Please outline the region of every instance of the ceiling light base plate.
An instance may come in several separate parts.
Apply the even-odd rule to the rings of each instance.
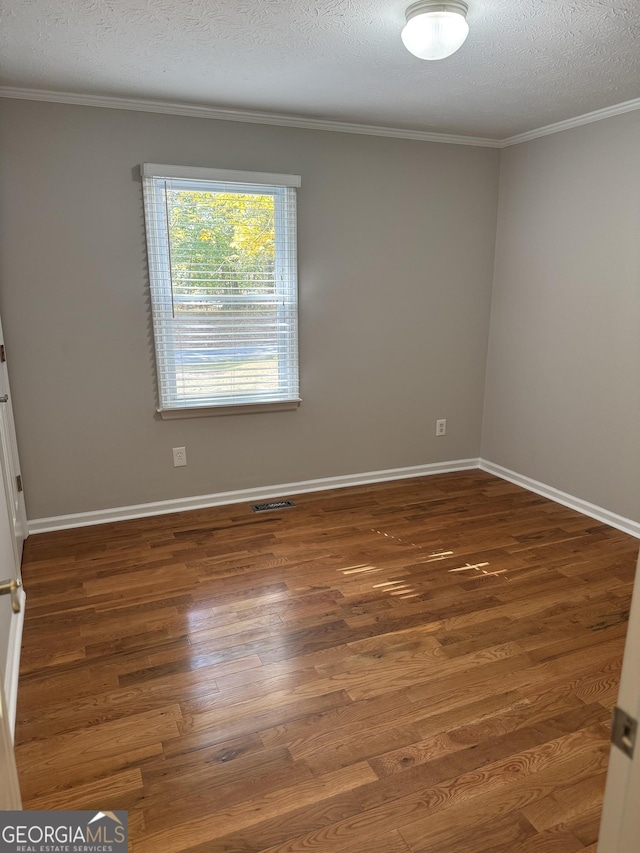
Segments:
[[[446,3],[441,0],[419,0],[406,9],[406,20],[408,21],[413,17],[420,14],[438,12],[457,12],[465,17],[468,12],[468,4],[462,0],[446,0]]]

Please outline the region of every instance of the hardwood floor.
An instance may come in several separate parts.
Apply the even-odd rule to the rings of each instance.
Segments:
[[[26,545],[23,575],[28,598],[19,700],[16,753],[26,809],[128,809],[134,853],[569,853],[595,850],[609,747],[609,721],[616,697],[638,542],[631,537],[478,470],[300,496],[294,509],[258,514],[241,505],[33,536]]]

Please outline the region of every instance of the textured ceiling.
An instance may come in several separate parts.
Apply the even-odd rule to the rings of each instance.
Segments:
[[[3,86],[150,99],[291,114],[304,117],[496,138],[503,138],[640,97],[640,0],[469,0],[470,37],[457,54],[439,62],[424,62],[410,55],[399,41],[405,10],[412,0],[5,0],[0,6],[0,73]]]

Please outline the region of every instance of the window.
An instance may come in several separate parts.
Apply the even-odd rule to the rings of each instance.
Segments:
[[[297,407],[299,400],[297,336],[296,188],[301,178],[294,176],[145,164],[142,168],[145,216],[159,395],[159,411],[166,417]]]

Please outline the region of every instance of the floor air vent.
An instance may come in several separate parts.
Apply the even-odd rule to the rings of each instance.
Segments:
[[[255,513],[294,507],[295,505],[291,500],[283,500],[279,501],[260,503],[250,506]]]

